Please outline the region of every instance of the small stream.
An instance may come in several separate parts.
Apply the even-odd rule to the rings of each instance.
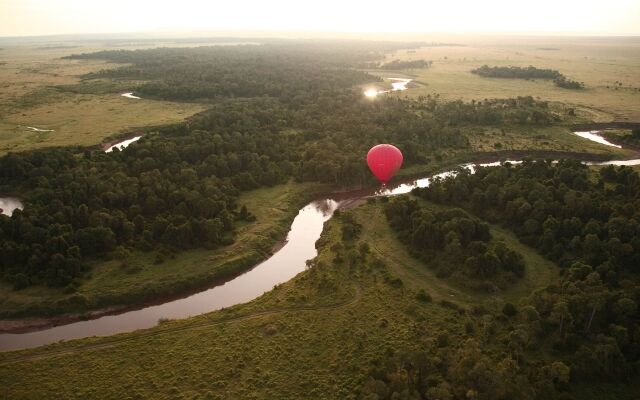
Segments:
[[[56,130],[50,129],[44,129],[35,127],[27,126],[26,127],[26,128],[34,132],[53,132]]]

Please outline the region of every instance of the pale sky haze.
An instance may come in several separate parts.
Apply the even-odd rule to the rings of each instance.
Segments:
[[[610,0],[606,1],[580,0],[444,0],[438,1],[422,0],[368,1],[328,0],[275,0],[271,1],[249,0],[215,1],[188,0],[0,0],[0,36],[48,35],[53,34],[141,32],[168,31],[261,31],[386,32],[507,33],[563,33],[597,35],[640,35],[640,0]]]

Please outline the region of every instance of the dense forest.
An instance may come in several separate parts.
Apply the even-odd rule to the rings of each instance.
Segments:
[[[482,168],[474,175],[462,169],[456,177],[437,181],[428,188],[417,190],[417,194],[435,202],[460,205],[482,214],[483,218],[504,224],[513,230],[526,243],[540,250],[543,254],[563,267],[567,267],[579,260],[603,271],[603,276],[617,281],[621,274],[639,272],[640,258],[640,209],[637,202],[640,189],[638,173],[628,167],[617,168],[610,166],[602,168],[597,178],[592,176],[588,167],[576,161],[562,161],[558,163],[528,161],[518,166],[507,165],[497,168]]]
[[[517,304],[506,303],[500,312],[490,311],[481,306],[458,310],[465,321],[465,337],[461,343],[453,343],[444,332],[435,341],[399,347],[372,365],[362,394],[365,399],[454,399],[462,398],[485,399],[572,399],[571,386],[590,382],[627,383],[637,378],[640,371],[640,298],[638,270],[640,251],[639,174],[628,167],[604,167],[597,173],[580,163],[569,161],[554,163],[542,161],[526,161],[522,164],[478,169],[475,175],[461,169],[456,176],[435,181],[429,188],[415,190],[414,194],[439,203],[459,205],[482,217],[509,227],[523,240],[560,265],[561,275],[556,282],[543,289],[532,293]],[[413,201],[405,199],[387,209],[407,208]],[[419,221],[424,210],[417,209],[414,221]],[[402,234],[419,231],[406,225]]]
[[[467,320],[467,339],[455,344],[447,333],[442,333],[434,340],[421,344],[416,348],[397,349],[392,355],[375,361],[368,372],[368,378],[362,388],[362,400],[386,400],[397,399],[420,400],[444,400],[465,399],[488,400],[526,399],[573,399],[567,392],[571,376],[571,369],[561,361],[546,362],[525,359],[521,353],[529,344],[530,338],[521,331],[513,332],[510,339],[506,339],[508,350],[491,352],[492,338],[506,326],[526,321],[526,317],[508,318],[504,315],[496,317],[479,308],[470,316],[459,315]]]
[[[423,60],[423,59],[418,60],[404,61],[398,59],[385,63],[380,66],[381,69],[394,70],[409,69],[428,68],[432,66],[432,61]]]
[[[161,48],[131,51],[115,50],[69,56],[70,59],[100,59],[131,65],[115,69],[109,69],[86,75],[85,79],[104,78],[150,81],[137,87],[136,94],[146,97],[186,101],[232,97],[252,98],[268,96],[292,105],[316,101],[318,95],[333,95],[352,86],[374,81],[379,79],[355,69],[383,56],[384,52],[409,47],[417,47],[419,43],[359,42],[333,42],[272,41],[257,45],[225,46],[207,46],[195,48]]]
[[[355,52],[352,44],[329,51],[323,46],[262,46],[212,47],[98,52],[73,58],[101,58],[132,64],[95,74],[103,77],[151,80],[140,87],[136,93],[163,98],[193,100],[211,96],[211,108],[187,121],[146,134],[139,142],[121,152],[105,154],[96,150],[76,148],[48,149],[0,157],[0,188],[21,195],[27,207],[10,217],[0,216],[0,266],[3,279],[20,288],[35,284],[63,285],[74,291],[90,259],[124,253],[130,248],[179,251],[186,248],[219,245],[233,241],[234,219],[247,217],[237,209],[236,199],[239,192],[290,180],[327,182],[339,185],[360,184],[371,180],[362,157],[371,145],[382,142],[393,142],[403,151],[406,165],[426,163],[441,149],[468,149],[467,126],[512,124],[547,125],[556,120],[545,104],[529,97],[478,102],[445,102],[431,96],[415,100],[387,97],[372,101],[365,99],[356,86],[375,78],[354,69],[358,63],[376,55],[368,45]]]
[[[398,237],[409,249],[411,254],[424,261],[427,266],[434,269],[440,278],[452,277],[460,284],[490,292],[505,288],[524,275],[524,260],[520,254],[507,247],[504,242],[492,240],[488,225],[471,216],[461,209],[448,209],[440,211],[432,211],[419,205],[417,201],[403,196],[388,203],[385,212],[392,228],[398,233]]]
[[[569,89],[582,89],[584,84],[567,78],[557,70],[547,69],[542,69],[531,66],[526,68],[513,66],[505,66],[505,67],[482,65],[484,66],[471,70],[472,73],[485,77],[516,79],[524,79],[528,80],[535,79],[545,79],[552,80],[556,86]]]
[[[481,168],[474,174],[460,170],[457,176],[435,181],[429,188],[414,190],[415,194],[435,202],[462,206],[487,219],[503,224],[516,232],[521,239],[561,266],[562,275],[558,281],[544,289],[533,293],[519,304],[503,309],[506,316],[515,320],[503,325],[510,340],[509,347],[518,356],[509,360],[528,370],[529,379],[550,378],[544,371],[527,361],[527,353],[535,358],[537,352],[548,348],[561,369],[575,381],[595,379],[610,381],[627,381],[637,375],[640,358],[638,269],[640,253],[639,174],[628,167],[604,167],[596,175],[587,167],[574,161],[562,161],[556,164],[542,161],[526,161],[521,165],[504,165],[499,167]],[[508,393],[495,394],[481,398],[509,398]],[[461,348],[453,358],[462,357],[469,349]],[[482,362],[482,354],[477,353],[474,363]]]

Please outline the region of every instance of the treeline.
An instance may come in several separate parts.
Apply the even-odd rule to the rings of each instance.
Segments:
[[[525,67],[527,68],[512,66],[495,66],[491,67],[487,65],[482,66],[471,71],[471,72],[478,75],[486,77],[517,79],[555,79],[561,77],[562,75],[559,71],[551,69],[542,69],[531,66]]]
[[[427,68],[431,67],[432,61],[423,60],[423,59],[418,60],[404,61],[396,59],[387,63],[381,64],[379,68],[383,69],[392,70],[410,69]]]
[[[530,364],[520,363],[508,351],[493,352],[487,349],[488,342],[487,337],[495,334],[501,323],[494,320],[489,313],[477,317],[459,316],[467,320],[466,324],[470,338],[460,339],[460,343],[453,342],[455,337],[445,332],[440,333],[435,340],[431,339],[426,342],[393,350],[393,354],[385,358],[376,360],[369,370],[367,378],[361,390],[361,399],[366,400],[392,400],[396,399],[427,400],[475,399],[482,400],[537,399],[541,400],[556,399],[573,399],[567,392],[571,375],[571,368],[560,361],[545,363],[533,359]]]
[[[480,125],[530,125],[545,126],[560,121],[560,117],[550,112],[546,101],[537,101],[530,96],[520,96],[516,98],[502,99],[487,99],[480,101],[463,102],[459,100],[442,103],[433,98],[427,96],[427,107],[432,111],[436,111],[436,117],[453,125],[475,124]]]
[[[484,65],[470,71],[473,73],[485,77],[516,79],[524,79],[528,80],[537,79],[544,79],[553,80],[555,85],[563,88],[574,89],[582,89],[584,84],[567,78],[557,70],[549,69],[542,69],[531,66],[525,68],[513,66],[492,66]]]
[[[614,132],[604,131],[600,133],[608,139],[618,143],[618,142],[633,146],[640,146],[640,129],[633,129],[630,133],[620,134]]]
[[[554,79],[554,83],[556,86],[568,89],[572,89],[576,90],[585,88],[584,87],[584,83],[572,80],[563,76]]]
[[[419,205],[417,201],[403,196],[388,203],[384,210],[391,226],[398,234],[399,239],[408,247],[412,255],[423,260],[430,268],[434,269],[439,277],[451,277],[463,285],[488,291],[495,291],[499,288],[503,289],[524,275],[524,261],[521,255],[506,246],[504,242],[492,240],[488,225],[471,216],[461,209],[450,209],[439,211],[432,211]]]

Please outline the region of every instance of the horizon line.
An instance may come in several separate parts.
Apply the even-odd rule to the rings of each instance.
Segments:
[[[233,37],[233,35],[244,35],[248,34],[263,35],[307,35],[333,35],[352,36],[371,35],[398,36],[425,35],[441,35],[464,36],[472,35],[497,36],[557,37],[613,37],[640,38],[640,33],[618,33],[596,32],[564,31],[466,31],[462,32],[442,31],[409,31],[405,32],[387,31],[347,31],[315,30],[264,30],[260,29],[252,30],[191,30],[160,29],[156,30],[111,32],[84,32],[16,35],[0,35],[0,39],[16,39],[69,37],[123,35],[133,36],[138,35],[167,35],[172,38],[176,35],[181,35],[186,38],[195,37],[223,37]],[[183,36],[192,34],[200,36]]]

